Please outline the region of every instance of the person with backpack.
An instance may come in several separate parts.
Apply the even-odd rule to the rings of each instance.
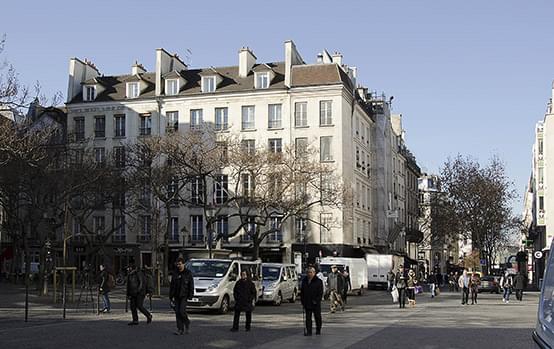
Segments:
[[[126,294],[130,301],[130,306],[132,314],[132,322],[128,323],[128,325],[138,325],[138,315],[137,308],[147,319],[147,324],[150,324],[152,321],[152,316],[144,306],[144,301],[146,293],[146,279],[143,272],[141,270],[137,270],[136,266],[131,262],[128,267],[127,286],[127,290]]]
[[[99,267],[100,271],[100,275],[99,292],[102,296],[103,304],[103,308],[102,313],[110,313],[111,309],[111,305],[109,297],[109,292],[114,288],[115,284],[115,279],[112,273],[109,272],[102,263]]]
[[[512,292],[513,283],[513,279],[511,275],[506,270],[504,277],[503,275],[500,281],[500,284],[503,289],[504,293],[503,294],[503,302],[505,303],[509,303],[509,299],[510,295]]]
[[[171,279],[170,290],[169,297],[175,311],[176,316],[177,330],[176,335],[182,335],[185,333],[189,333],[190,322],[186,310],[187,300],[193,299],[194,293],[194,281],[192,273],[186,268],[184,259],[180,256],[176,262],[177,269],[175,271]]]

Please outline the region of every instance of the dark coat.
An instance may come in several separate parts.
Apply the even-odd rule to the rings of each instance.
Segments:
[[[253,304],[257,293],[255,285],[250,279],[239,279],[236,283],[234,287],[233,293],[235,301],[235,309],[242,311],[253,311]]]
[[[170,285],[169,299],[173,299],[180,298],[192,299],[194,295],[194,280],[192,274],[189,270],[185,268],[182,273],[176,270],[173,274]]]
[[[337,286],[336,291],[340,294],[342,294],[345,287],[345,278],[341,273],[337,271],[336,273],[330,273],[327,278],[327,290],[331,292],[331,284],[330,280],[333,275],[336,274],[337,282]]]
[[[517,290],[522,290],[525,288],[525,284],[526,282],[525,277],[523,274],[519,273],[514,278],[514,288]]]
[[[431,284],[437,284],[437,276],[436,278],[435,274],[430,274],[428,278],[428,283]]]
[[[316,276],[315,275],[310,283],[307,276],[302,280],[301,291],[301,303],[305,309],[314,309],[320,306],[323,295],[323,281]]]
[[[138,270],[133,270],[128,274],[127,279],[127,296],[135,297],[139,295],[146,295],[146,282],[145,277],[142,271]]]
[[[106,294],[110,292],[109,282],[109,274],[107,270],[105,268],[104,270],[100,272],[99,290],[101,294]]]
[[[405,289],[406,287],[406,276],[404,273],[398,272],[397,271],[395,278],[395,284],[398,289]]]

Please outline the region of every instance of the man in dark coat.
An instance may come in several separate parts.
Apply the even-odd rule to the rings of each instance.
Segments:
[[[234,332],[238,331],[240,315],[241,311],[244,311],[246,316],[245,330],[250,332],[251,325],[253,305],[257,293],[255,285],[250,279],[246,271],[241,271],[241,278],[236,283],[234,287],[233,293],[235,301],[233,324],[231,331]]]
[[[312,313],[316,323],[316,336],[321,334],[322,321],[321,312],[321,302],[323,295],[323,282],[317,277],[315,277],[315,270],[313,267],[309,267],[307,271],[307,276],[302,280],[301,293],[301,302],[306,314],[306,321],[305,325],[306,329],[305,336],[312,336]]]
[[[406,290],[407,282],[407,278],[405,274],[404,269],[403,267],[400,267],[395,277],[395,285],[398,291],[399,296],[398,300],[400,309],[401,308],[405,308]]]
[[[99,292],[102,296],[103,304],[103,308],[102,313],[109,313],[111,310],[111,305],[109,297],[109,293],[113,286],[110,281],[110,275],[109,273],[103,264],[99,265],[100,273]]]
[[[525,287],[526,282],[526,278],[522,272],[519,272],[514,278],[514,287],[516,294],[516,299],[520,301],[522,301],[523,291]]]
[[[187,300],[193,299],[194,291],[194,281],[192,273],[185,267],[185,263],[183,258],[179,257],[176,263],[177,268],[174,273],[171,280],[169,297],[174,307],[176,318],[177,330],[176,335],[183,335],[185,332],[185,328],[187,335],[189,332],[190,322],[186,310]]]
[[[138,325],[138,316],[137,309],[141,311],[147,319],[147,324],[151,323],[152,319],[152,316],[144,306],[144,301],[146,293],[146,281],[143,272],[139,270],[135,267],[134,263],[129,263],[128,270],[129,271],[127,279],[127,296],[130,301],[130,306],[132,314],[132,322],[128,323],[128,325]]]
[[[345,286],[344,276],[338,271],[338,267],[332,264],[331,269],[332,272],[328,274],[327,281],[327,292],[329,292],[330,306],[330,310],[332,314],[336,311],[337,306],[340,306],[343,311],[344,309],[344,303],[342,298],[342,294]]]

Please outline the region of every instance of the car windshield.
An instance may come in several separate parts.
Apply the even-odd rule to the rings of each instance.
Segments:
[[[281,271],[279,267],[270,267],[264,266],[262,269],[263,280],[271,281],[275,281],[279,279],[280,275],[280,271]]]
[[[224,276],[229,268],[231,262],[226,261],[204,260],[199,261],[190,261],[186,263],[186,266],[191,272],[195,277],[206,277],[219,278]]]

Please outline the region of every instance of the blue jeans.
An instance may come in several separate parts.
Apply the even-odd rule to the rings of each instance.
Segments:
[[[507,302],[509,299],[511,291],[510,288],[504,288],[503,300],[504,298]]]
[[[105,310],[106,308],[109,312],[111,309],[111,305],[109,297],[109,293],[107,292],[106,292],[102,294],[103,306]]]

